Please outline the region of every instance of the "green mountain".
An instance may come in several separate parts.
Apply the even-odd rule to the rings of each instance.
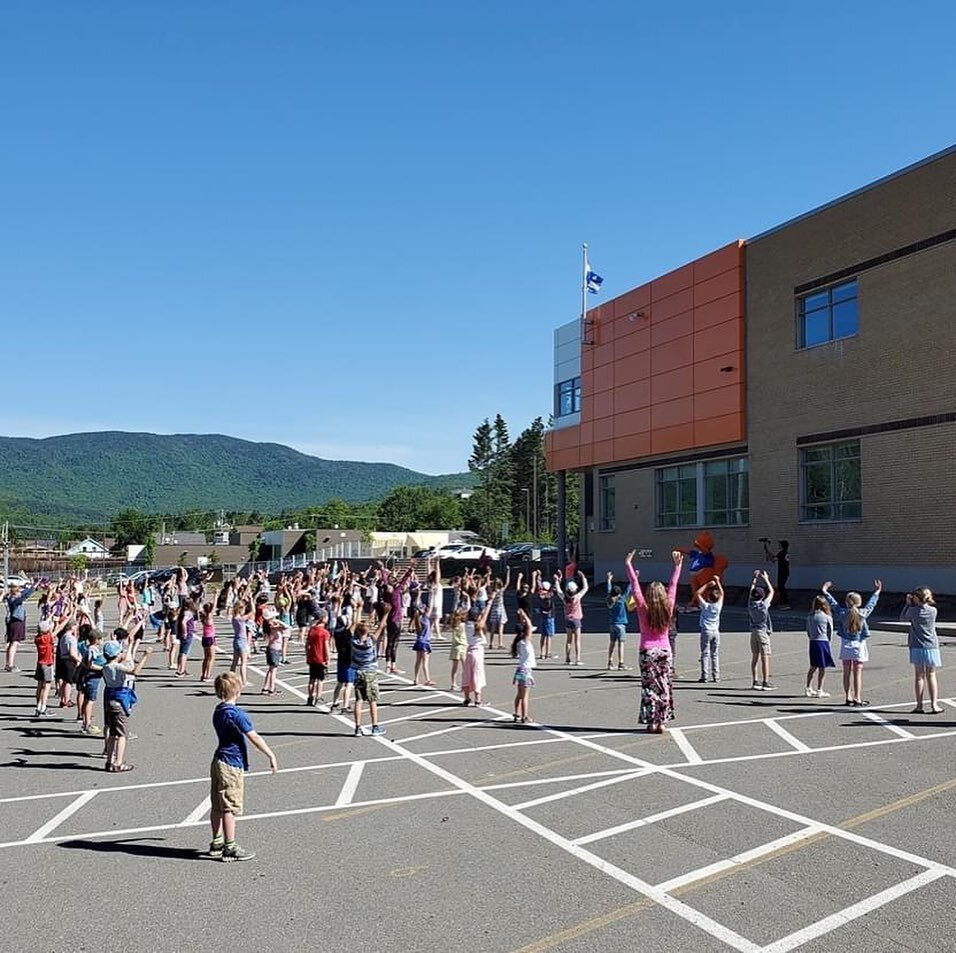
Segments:
[[[222,435],[159,435],[147,433],[96,432],[37,439],[0,437],[0,516],[28,514],[77,520],[100,520],[129,506],[153,513],[217,509],[270,513],[323,503],[336,497],[352,503],[378,499],[398,485],[423,485],[452,488],[472,485],[471,473],[429,476],[393,464],[326,460],[310,456],[283,445],[251,442]]]

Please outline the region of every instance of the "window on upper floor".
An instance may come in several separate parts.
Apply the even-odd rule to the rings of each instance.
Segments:
[[[561,382],[555,386],[555,417],[563,417],[580,412],[581,406],[581,377],[576,377]]]
[[[804,349],[854,335],[858,332],[858,303],[856,278],[846,282],[800,296],[797,303],[797,349]]]
[[[852,521],[862,519],[861,458],[859,440],[806,447],[801,453],[800,517],[802,521]]]

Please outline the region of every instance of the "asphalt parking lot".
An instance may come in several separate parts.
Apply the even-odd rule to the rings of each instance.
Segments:
[[[956,689],[945,666],[940,676],[946,714],[914,716],[904,636],[874,633],[865,678],[869,709],[844,709],[836,671],[828,677],[829,700],[803,697],[807,637],[798,631],[774,634],[774,692],[751,691],[747,635],[724,626],[721,682],[697,684],[696,637],[684,631],[677,639],[677,720],[663,737],[636,731],[639,683],[634,672],[605,671],[607,635],[586,633],[583,668],[542,662],[530,703],[534,725],[512,724],[511,658],[489,651],[487,706],[466,709],[448,687],[447,643],[436,642],[432,660],[436,689],[413,688],[407,675],[387,680],[380,716],[385,738],[353,737],[350,719],[305,707],[306,669],[298,646],[280,674],[281,696],[260,696],[261,667],[241,702],[279,757],[280,772],[272,777],[255,751],[238,840],[258,854],[251,863],[226,865],[203,856],[208,842],[208,764],[215,743],[210,718],[216,699],[197,679],[175,680],[155,654],[141,677],[128,757],[137,770],[119,777],[103,771],[102,740],[80,735],[71,709],[46,722],[33,721],[32,643],[21,652],[22,674],[0,674],[0,868],[6,916],[1,951],[256,950],[311,945],[317,949],[521,951],[850,951],[955,950],[956,844],[950,834],[956,788]],[[400,664],[411,673],[410,636],[400,651]],[[627,664],[635,665],[635,638],[630,635]]]

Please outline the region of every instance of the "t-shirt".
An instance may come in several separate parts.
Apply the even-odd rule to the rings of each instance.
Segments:
[[[806,625],[808,637],[810,641],[828,641],[833,633],[833,623],[832,616],[822,610],[818,610],[808,615]]]
[[[133,666],[131,662],[127,662],[121,663],[114,660],[106,663],[103,668],[103,680],[107,688],[122,688],[134,681],[131,675]]]
[[[328,664],[329,658],[329,648],[330,634],[324,626],[316,624],[309,629],[306,641],[306,659],[309,664]]]
[[[248,753],[246,735],[254,729],[252,722],[247,714],[232,703],[222,702],[214,710],[212,722],[217,735],[218,744],[213,758],[231,766],[245,770],[249,769]]]
[[[760,600],[751,599],[748,606],[751,629],[758,631],[770,631],[771,626],[770,609],[771,600],[768,597]]]
[[[77,644],[78,645],[76,634],[68,627],[60,637],[58,644],[58,654],[60,658],[68,658],[75,654],[78,654]]]
[[[699,621],[701,634],[719,634],[719,627],[720,619],[723,603],[723,599],[719,599],[715,602],[710,602],[705,600],[701,600],[700,605],[700,616]]]
[[[904,607],[900,619],[909,623],[908,648],[933,649],[939,649],[939,644],[936,629],[937,607],[927,604],[915,604]]]
[[[352,666],[358,672],[377,671],[377,654],[376,643],[370,639],[364,640],[353,639],[351,643],[351,656]]]
[[[37,665],[49,666],[54,664],[54,642],[52,633],[48,632],[36,634],[35,640],[37,655]]]
[[[334,641],[336,646],[338,666],[347,667],[351,665],[351,633],[349,629],[345,628],[337,628],[334,634]]]

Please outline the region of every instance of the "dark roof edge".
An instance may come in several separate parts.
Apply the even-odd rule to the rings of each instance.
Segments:
[[[938,152],[923,158],[903,168],[890,173],[872,182],[766,230],[746,240],[747,244],[755,242],[848,200],[906,174],[937,161],[951,154],[956,154],[956,143]]]

